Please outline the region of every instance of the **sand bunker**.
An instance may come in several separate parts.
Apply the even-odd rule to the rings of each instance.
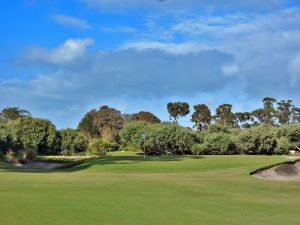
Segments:
[[[56,163],[40,162],[29,162],[31,163],[21,164],[13,164],[16,166],[21,168],[32,169],[57,169],[62,167],[64,165],[62,164]]]
[[[289,163],[277,165],[273,167],[266,169],[260,170],[253,174],[251,175],[253,176],[260,179],[272,180],[281,181],[296,181],[300,182],[300,161],[298,161],[293,164],[294,163]]]

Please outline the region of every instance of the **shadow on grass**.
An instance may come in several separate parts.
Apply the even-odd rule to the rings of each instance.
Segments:
[[[111,156],[109,155],[105,157],[101,158],[86,159],[78,161],[72,162],[62,162],[62,167],[54,169],[27,168],[19,168],[8,163],[0,162],[0,173],[6,172],[27,173],[70,173],[79,171],[87,169],[94,165],[100,165],[104,166],[108,165],[117,164],[127,165],[136,164],[147,162],[168,162],[181,161],[186,158],[197,159],[201,159],[205,157],[201,156],[190,156],[174,155],[152,156],[148,156],[144,159],[143,153],[142,155],[128,156]],[[58,162],[56,161],[46,160],[42,162]]]

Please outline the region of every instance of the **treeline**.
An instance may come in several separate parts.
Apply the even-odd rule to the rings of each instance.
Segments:
[[[214,116],[211,112],[208,106],[204,104],[199,104],[194,106],[194,112],[191,117],[191,120],[194,124],[194,128],[200,131],[205,129],[209,124],[214,123],[218,123],[227,126],[231,127],[248,128],[253,125],[267,124],[268,125],[280,125],[298,123],[300,122],[300,109],[292,104],[292,100],[283,100],[277,101],[276,99],[268,97],[263,98],[263,107],[255,110],[251,112],[232,112],[232,104],[223,104],[217,107]],[[168,111],[170,116],[170,119],[177,123],[178,119],[187,115],[190,113],[189,104],[185,102],[170,102],[167,106]]]
[[[300,109],[294,106],[291,100],[282,100],[278,102],[273,98],[263,98],[263,107],[250,112],[232,112],[232,105],[228,104],[219,105],[213,115],[206,104],[199,104],[194,106],[194,111],[191,116],[191,120],[194,124],[194,129],[182,127],[178,123],[178,118],[186,116],[190,113],[189,104],[184,102],[171,102],[167,104],[167,109],[170,115],[171,122],[163,122],[152,113],[143,111],[133,114],[124,114],[119,110],[105,106],[87,112],[81,120],[76,129],[67,129],[57,130],[51,121],[32,117],[27,110],[16,108],[4,108],[0,114],[0,156],[15,155],[25,158],[29,158],[35,155],[71,155],[82,154],[103,155],[107,152],[119,150],[144,151],[149,155],[170,154],[287,154],[291,149],[298,150],[300,143]]]

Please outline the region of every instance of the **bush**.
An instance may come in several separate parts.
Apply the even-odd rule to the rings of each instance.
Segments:
[[[274,154],[274,150],[276,146],[276,139],[274,133],[271,131],[272,127],[270,126],[256,126],[242,131],[237,139],[237,144],[239,149],[241,153],[248,154],[268,154],[266,155]]]
[[[122,144],[118,150],[119,151],[125,151],[136,152],[140,152],[142,151],[141,147],[136,147],[138,146],[128,143],[130,144],[123,145]]]
[[[119,145],[117,143],[109,142],[110,141],[99,139],[97,139],[93,141],[89,144],[88,150],[87,148],[87,153],[91,155],[95,155],[102,156],[107,154],[105,153],[112,151],[116,151],[119,149]]]
[[[125,146],[131,146],[137,148],[135,149],[141,148],[141,146],[145,138],[145,136],[149,127],[150,124],[146,122],[142,121],[137,121],[133,122],[130,122],[126,124],[125,125],[121,131],[119,135],[120,135],[121,141]]]
[[[218,155],[223,154],[234,154],[238,153],[237,149],[231,134],[225,133],[209,133],[208,135],[207,133],[202,144],[197,144],[193,146],[193,152],[199,154],[214,154]]]
[[[292,145],[291,149],[296,149],[295,146],[300,146],[300,124],[291,124],[287,125],[283,125],[274,129],[274,132],[277,138],[279,138],[283,137],[287,138]]]
[[[207,131],[205,132],[210,133],[230,133],[230,127],[224,125],[218,124],[220,123],[217,123],[209,125]]]
[[[77,153],[81,152],[85,152],[87,148],[88,144],[87,140],[78,132],[76,130],[68,128],[69,129],[64,129],[58,132],[58,133],[60,137],[60,146],[61,154],[64,155],[74,155]]]
[[[275,154],[280,155],[289,154],[289,151],[292,149],[293,145],[288,138],[284,137],[279,137],[281,138],[277,139],[277,143],[276,147],[274,151]]]
[[[142,144],[145,149],[147,154],[153,155],[168,154],[191,154],[192,150],[192,147],[195,143],[196,137],[196,133],[190,129],[185,128],[180,126],[176,124],[153,124],[155,125],[150,125],[148,129],[145,134],[145,142]]]
[[[199,144],[201,143],[197,143],[193,145],[192,148],[192,154],[195,155],[203,155],[207,154],[205,145],[203,143]]]
[[[120,133],[121,140],[124,146],[133,146],[136,150],[145,149],[146,153],[151,155],[170,154],[190,154],[193,146],[197,137],[196,133],[190,129],[185,128],[178,125],[170,123],[152,124],[140,121],[127,123],[124,127]]]
[[[54,153],[53,150],[55,148],[56,138],[56,130],[54,125],[50,121],[42,119],[38,119],[30,117],[24,117],[11,121],[7,123],[7,131],[11,139],[12,145],[17,148],[22,149],[26,147],[26,146],[30,146],[35,149],[42,154],[49,154]]]

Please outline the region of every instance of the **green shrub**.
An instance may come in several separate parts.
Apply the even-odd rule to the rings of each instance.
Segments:
[[[125,151],[136,152],[140,152],[142,151],[141,147],[136,147],[138,146],[128,143],[130,144],[122,145],[121,145],[118,151]]]
[[[83,136],[76,130],[68,128],[69,129],[64,129],[59,131],[58,134],[60,137],[60,146],[61,154],[64,155],[74,155],[81,152],[85,152],[87,148],[88,144],[88,143],[84,136]]]
[[[106,141],[108,140],[97,139],[93,141],[89,144],[88,150],[87,148],[87,153],[91,155],[95,155],[102,156],[107,154],[105,153],[112,151],[116,151],[119,149],[119,145],[117,143]]]
[[[274,154],[274,150],[276,146],[276,139],[274,133],[271,131],[272,127],[270,126],[255,126],[248,129],[242,131],[237,139],[237,142],[238,148],[241,153],[248,154],[268,154],[266,155]]]
[[[56,135],[56,131],[55,127],[50,121],[42,119],[38,119],[30,117],[24,117],[11,121],[7,123],[7,131],[15,148],[24,149],[26,146],[30,146],[35,149],[41,154],[54,154],[53,150],[55,146],[57,136]]]
[[[218,155],[223,154],[234,154],[238,153],[237,149],[231,134],[227,133],[207,133],[202,144],[194,145],[193,148],[194,153],[195,151],[199,154],[214,154]]]
[[[293,144],[292,149],[296,149],[295,146],[295,145],[300,146],[300,124],[291,124],[287,125],[283,125],[274,129],[274,132],[277,138],[285,137],[286,138],[290,141],[291,144]]]
[[[192,154],[195,155],[203,155],[207,154],[206,148],[204,144],[203,143],[199,144],[201,143],[197,143],[193,145],[192,148]]]
[[[230,127],[224,125],[218,124],[220,123],[217,123],[209,125],[206,132],[209,133],[230,133]]]
[[[120,135],[121,141],[125,146],[133,146],[138,149],[139,147],[140,149],[143,142],[148,129],[150,124],[146,122],[142,121],[133,121],[135,122],[130,122],[124,125],[124,126],[119,135]]]
[[[149,128],[145,134],[145,142],[142,144],[145,149],[147,154],[191,154],[192,150],[192,147],[195,143],[196,137],[196,133],[190,129],[182,127],[176,124],[154,124],[149,126]]]
[[[292,149],[293,145],[288,138],[284,137],[279,137],[281,138],[277,139],[277,143],[276,148],[275,147],[274,153],[278,155],[289,154],[289,151]]]

